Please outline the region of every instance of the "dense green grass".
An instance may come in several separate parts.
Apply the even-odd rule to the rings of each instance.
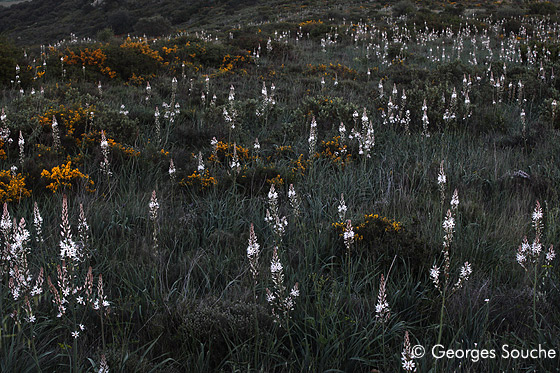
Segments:
[[[412,345],[424,345],[428,356],[415,360],[419,371],[554,371],[558,359],[434,359],[429,355],[442,329],[441,345],[451,349],[495,349],[499,355],[504,344],[516,349],[557,348],[560,319],[557,258],[549,268],[540,268],[537,284],[516,261],[517,249],[525,235],[532,242],[531,214],[538,199],[544,210],[543,248],[559,242],[560,186],[558,114],[551,116],[551,101],[560,99],[558,80],[542,82],[538,77],[541,54],[535,64],[507,62],[506,83],[524,81],[526,128],[524,136],[519,103],[505,93],[503,102],[493,105],[488,69],[478,40],[478,65],[469,64],[467,55],[473,48],[468,38],[461,59],[438,64],[426,60],[427,49],[445,43],[449,52],[454,38],[437,38],[424,47],[408,41],[405,61],[383,64],[366,45],[383,43],[379,38],[353,43],[351,36],[358,26],[335,20],[301,25],[308,35],[296,42],[297,22],[271,23],[216,31],[219,41],[210,41],[190,35],[158,40],[149,47],[164,56],[163,46],[189,50],[196,42],[205,49],[192,58],[183,78],[180,65],[142,60],[140,54],[117,54],[122,41],[113,39],[107,44],[64,45],[47,53],[46,75],[35,80],[30,72],[22,73],[23,98],[16,83],[3,87],[0,99],[14,143],[2,145],[7,157],[0,162],[4,171],[16,164],[32,196],[7,203],[11,217],[24,218],[34,240],[33,203],[37,202],[44,220],[42,244],[30,243],[29,268],[34,277],[41,267],[56,286],[63,193],[68,196],[70,221],[76,237],[79,207],[82,203],[91,231],[86,258],[74,266],[77,285],[82,286],[89,266],[93,268],[95,286],[101,273],[111,312],[106,315],[70,301],[67,314],[59,318],[49,287],[32,299],[36,323],[26,322],[23,298],[14,301],[9,288],[9,273],[4,270],[0,292],[2,325],[0,371],[96,371],[104,354],[112,371],[317,371],[346,372],[399,371],[405,331],[410,333]],[[455,187],[460,199],[450,252],[452,284],[466,260],[474,271],[463,287],[445,299],[442,315],[442,298],[428,275],[433,264],[443,267],[443,220]],[[343,164],[326,156],[324,141],[331,141],[343,120],[348,135],[355,124],[352,114],[358,111],[357,128],[364,108],[376,132],[370,159],[358,154],[358,141],[345,140],[350,159]],[[288,318],[274,319],[265,291],[274,287],[269,267],[275,245],[284,268],[285,285],[289,290],[298,282],[300,294]],[[51,193],[41,171],[67,162],[67,156],[74,157],[72,165],[91,177],[96,191],[88,192],[80,181]],[[107,65],[119,74],[111,80],[94,66],[65,66],[64,78],[59,57],[69,54],[66,45],[75,52],[100,48],[110,56]],[[377,214],[379,218],[355,232],[364,236],[347,250],[334,223],[339,222],[338,205],[342,192],[348,208],[346,215],[356,228],[368,214]],[[399,93],[391,99],[398,104],[404,87],[411,115],[409,135],[401,124],[384,124],[382,116],[394,83]],[[287,217],[287,227],[281,241],[265,221],[269,188],[274,179],[279,197],[279,214]],[[211,162],[212,138],[249,149],[238,174],[228,166],[233,154],[218,153],[222,162]],[[140,155],[132,156],[110,146],[111,178],[101,172],[100,130],[117,143],[135,148]],[[252,222],[261,248],[258,281],[254,284],[246,251]],[[217,185],[204,188],[184,184],[197,168],[198,151]],[[385,324],[375,317],[381,274],[387,278],[386,297],[392,314]],[[261,58],[249,58],[220,73],[223,56],[257,48],[261,44]],[[264,80],[269,93],[274,82],[276,105],[260,118],[255,114]],[[95,111],[94,117],[73,122],[73,136],[58,107]],[[173,124],[164,118],[162,103],[172,101],[172,77],[178,78],[175,100],[181,106]],[[544,62],[547,77],[560,73],[557,38],[545,44],[554,54]],[[447,124],[442,119],[454,86],[458,92],[458,120]],[[467,120],[461,94],[463,74],[471,77],[472,114]],[[62,150],[52,150],[51,109],[55,109],[62,133]],[[498,79],[504,62],[496,59],[502,38],[489,28],[494,55],[491,70]],[[318,123],[317,157],[309,153],[308,136],[313,115]],[[302,203],[299,216],[289,205],[288,188],[292,183]],[[273,40],[271,52],[265,45],[275,31],[292,30],[288,43]],[[222,113],[233,105],[238,113],[235,130],[229,129]],[[427,98],[430,137],[422,136],[422,101]],[[319,41],[338,26],[339,41],[323,50]],[[443,203],[437,181],[442,159],[447,179]],[[150,220],[149,203],[155,189],[159,205],[156,221]],[[392,35],[391,19],[375,18],[375,25]],[[18,136],[21,129],[25,139],[24,163],[19,164]],[[159,140],[153,117],[156,105],[162,114]],[[521,44],[534,46],[538,38],[531,33]],[[177,168],[174,180],[168,173],[171,158]],[[227,102],[230,85],[235,87],[235,102]],[[389,42],[389,49],[398,55],[401,43]],[[533,31],[539,21],[528,17],[526,26]],[[90,143],[76,143],[81,134],[90,134]],[[71,336],[81,322],[85,327],[77,339]],[[385,96],[379,98],[378,83],[383,79]],[[151,99],[145,101],[147,80],[152,88]],[[300,155],[303,173],[293,170]],[[252,145],[257,136],[262,148],[257,152]],[[9,316],[15,308],[20,312],[19,321]],[[32,47],[27,62],[30,66],[36,52]],[[8,270],[11,262],[4,256],[1,264]],[[484,20],[470,19],[469,24],[481,25]],[[122,103],[129,115],[118,114]],[[205,76],[211,75],[207,95]],[[154,250],[153,231],[159,240]],[[208,103],[216,93],[216,105]],[[38,117],[47,115],[46,125]]]

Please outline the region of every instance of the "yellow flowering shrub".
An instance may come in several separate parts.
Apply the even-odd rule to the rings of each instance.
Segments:
[[[269,179],[267,179],[267,182],[270,184],[274,184],[276,188],[284,184],[284,180],[282,179],[281,175],[277,175],[276,177]]]
[[[335,77],[341,80],[348,79],[352,80],[356,80],[359,76],[358,72],[354,69],[348,67],[339,63],[334,64],[330,62],[328,65],[324,64],[312,65],[314,64],[307,64],[303,74],[314,76],[321,76],[330,77],[334,79]]]
[[[392,219],[376,214],[368,214],[363,216],[363,221],[357,225],[353,225],[354,237],[355,241],[363,241],[365,236],[367,240],[371,240],[373,236],[379,236],[388,233],[398,233],[403,231],[403,227],[401,223]],[[344,222],[337,222],[332,224],[333,228],[337,231],[342,238],[345,229],[346,223]]]
[[[121,144],[116,142],[112,139],[107,139],[107,141],[110,147],[119,151],[123,154],[130,157],[138,157],[140,154],[140,152],[136,150],[131,146]]]
[[[113,138],[107,138],[107,142],[112,151],[116,151],[120,153],[125,156],[132,157],[138,157],[140,154],[140,152],[131,146],[116,142]],[[82,135],[81,139],[76,139],[76,145],[80,147],[83,143],[86,146],[99,146],[101,137],[101,131],[93,130],[83,134]]]
[[[296,160],[292,160],[291,174],[294,176],[304,176],[306,170],[308,166],[309,161],[305,158],[303,154],[300,154],[298,158]]]
[[[83,124],[84,126],[90,112],[95,111],[95,107],[89,107],[88,109],[81,107],[70,108],[63,105],[58,105],[60,106],[51,108],[37,117],[40,124],[45,127],[48,125],[49,129],[52,125],[53,116],[56,116],[58,124],[63,125],[66,130],[66,134],[69,136],[73,136],[78,125]]]
[[[4,143],[1,139],[0,142],[0,159],[6,159],[6,153],[4,149],[2,149],[4,145]]]
[[[108,56],[100,48],[94,49],[85,48],[85,49],[77,52],[77,53],[67,48],[67,54],[63,56],[63,62],[68,65],[87,66],[92,66],[98,68],[101,73],[111,78],[115,78],[117,74],[110,68],[104,65]]]
[[[185,186],[197,186],[201,190],[203,190],[211,187],[217,185],[217,179],[211,176],[209,170],[202,171],[204,172],[195,171],[185,179],[182,179],[179,184]]]
[[[221,163],[232,158],[233,156],[233,148],[234,144],[229,143],[220,141],[216,145],[216,154],[211,154],[208,160],[212,163]],[[240,162],[250,160],[249,149],[236,144],[236,153],[238,158]]]
[[[314,155],[318,158],[328,159],[335,165],[344,167],[346,165],[351,161],[351,156],[348,152],[348,149],[346,145],[340,145],[340,136],[337,136],[328,141],[322,141],[320,148],[322,150]]]
[[[162,62],[164,57],[161,57],[158,51],[152,49],[146,40],[133,41],[129,36],[119,47],[123,49],[133,50],[145,55],[158,62]]]
[[[216,73],[211,75],[214,77],[229,73],[233,73],[237,67],[241,66],[244,62],[248,61],[248,57],[246,57],[241,55],[237,55],[233,56],[228,54],[223,57],[222,62]]]
[[[78,168],[71,168],[72,161],[68,161],[67,163],[62,165],[53,167],[51,171],[45,170],[42,171],[41,176],[52,182],[46,187],[54,193],[61,187],[66,187],[71,188],[73,183],[77,182],[79,180],[84,180],[86,188],[90,193],[94,191],[93,187],[94,183],[89,177],[89,175],[81,173]]]
[[[300,27],[308,26],[309,25],[322,24],[324,23],[320,20],[308,20],[306,21],[301,22],[297,25]]]
[[[282,145],[280,146],[276,146],[275,149],[274,153],[269,156],[267,156],[266,160],[270,162],[279,160],[283,159],[288,160],[293,159],[295,155],[295,153],[292,147],[293,146],[288,146]]]
[[[7,202],[18,201],[22,198],[31,196],[31,191],[25,188],[25,177],[20,173],[14,174],[9,170],[2,170],[0,173],[0,202]]]

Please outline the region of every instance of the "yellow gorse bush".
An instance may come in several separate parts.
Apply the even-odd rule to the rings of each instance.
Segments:
[[[297,25],[300,27],[302,27],[310,25],[323,24],[323,21],[319,20],[308,20],[306,21],[301,22]]]
[[[277,175],[276,177],[269,179],[267,179],[267,182],[276,186],[274,187],[278,187],[284,184],[284,180],[282,179],[281,175]]]
[[[56,116],[58,123],[63,125],[66,130],[66,134],[69,136],[73,136],[78,123],[85,123],[90,112],[94,112],[95,108],[90,106],[88,109],[81,107],[71,108],[65,107],[63,104],[56,108],[51,108],[44,113],[38,116],[37,118],[42,126],[46,126],[50,127],[52,124],[53,116]]]
[[[31,195],[31,191],[25,188],[25,177],[21,173],[15,174],[8,170],[2,170],[0,173],[0,202],[7,202],[18,201],[24,197],[28,197]]]
[[[93,49],[85,48],[84,50],[80,50],[79,54],[67,49],[68,54],[63,56],[63,62],[68,65],[89,66],[93,66],[98,68],[101,73],[111,78],[115,78],[117,74],[112,70],[108,67],[104,66],[104,64],[107,58],[106,54],[99,48],[97,49]]]
[[[295,176],[304,176],[309,162],[305,158],[303,154],[300,154],[298,158],[296,160],[292,160],[291,174]]]
[[[185,179],[182,179],[179,184],[185,186],[198,186],[202,190],[217,185],[218,181],[215,178],[211,176],[208,170],[206,170],[201,173],[199,171],[195,171]]]
[[[340,136],[337,136],[328,141],[322,141],[321,144],[322,151],[320,153],[316,153],[315,156],[319,158],[329,159],[334,165],[340,166],[344,166],[351,161],[351,154],[348,153],[348,149],[346,145],[340,145]]]
[[[164,57],[161,57],[158,51],[151,49],[147,41],[148,40],[134,41],[129,37],[120,45],[120,48],[138,51],[142,54],[148,56],[154,60],[158,62],[162,62]]]
[[[212,75],[213,77],[229,73],[233,73],[238,66],[247,61],[250,58],[242,55],[236,55],[232,56],[228,54],[223,57],[221,66],[219,67],[218,72]],[[241,72],[245,72],[242,69]]]
[[[61,186],[71,188],[73,183],[79,180],[85,180],[86,190],[91,192],[95,191],[92,188],[94,183],[87,174],[83,174],[79,169],[71,167],[72,162],[68,161],[67,163],[62,165],[53,167],[51,171],[45,170],[42,171],[41,176],[51,181],[50,185],[47,185],[47,189],[50,189],[54,194]]]
[[[360,241],[364,239],[364,235],[359,233],[369,228],[373,228],[375,226],[380,226],[383,231],[390,233],[397,233],[402,232],[404,228],[400,222],[394,220],[377,214],[366,214],[363,221],[359,224],[353,226],[353,230],[355,233],[354,237],[355,241]],[[331,223],[334,229],[341,232],[339,235],[342,237],[346,228],[346,223],[342,222]]]
[[[1,139],[0,142],[0,159],[6,159],[6,153],[4,149],[2,149],[4,145],[4,143]]]
[[[109,146],[113,149],[114,149],[118,150],[124,154],[124,155],[132,157],[138,157],[141,153],[133,148],[133,147],[121,144],[116,142],[112,139],[107,139],[107,142]]]
[[[233,148],[234,144],[229,143],[220,141],[216,145],[216,155],[212,154],[208,160],[213,163],[220,163],[232,157],[233,157]],[[250,160],[249,149],[236,144],[236,151],[239,161],[245,161]]]

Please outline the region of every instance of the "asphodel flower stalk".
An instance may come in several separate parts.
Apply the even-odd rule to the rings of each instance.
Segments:
[[[278,254],[278,248],[274,247],[270,268],[273,285],[273,290],[267,289],[267,300],[271,306],[272,310],[272,314],[274,317],[276,322],[287,321],[289,314],[295,307],[295,300],[300,294],[297,282],[287,295],[287,290],[284,281],[283,265],[280,261]]]
[[[157,221],[159,206],[155,190],[153,190],[151,198],[149,205],[149,211],[150,219],[152,223],[153,227],[153,248],[155,253],[159,252],[158,251],[158,236]]]
[[[390,308],[386,298],[386,282],[385,278],[383,274],[381,274],[380,283],[378,293],[376,309],[376,320],[381,321],[379,322],[385,323],[389,320],[390,316]]]
[[[288,194],[288,198],[294,214],[296,217],[300,215],[301,202],[299,197],[296,192],[294,187],[293,184],[290,184]]]
[[[33,213],[34,219],[35,237],[36,243],[41,243],[43,242],[42,229],[43,218],[41,217],[37,202],[34,203],[34,208]]]
[[[543,210],[538,200],[532,215],[532,225],[535,232],[535,237],[531,245],[525,236],[517,250],[516,259],[519,265],[523,267],[533,285],[533,315],[535,327],[538,327],[536,308],[537,298],[537,293],[543,296],[547,291],[537,292],[537,284],[540,277],[544,286],[544,280],[549,273],[548,271],[556,255],[552,244],[549,249],[545,251],[541,242],[543,226],[542,220],[543,218]]]
[[[257,279],[259,272],[259,266],[260,246],[257,241],[257,237],[255,233],[253,223],[251,223],[250,230],[248,245],[247,250],[247,256],[249,260],[250,268],[253,279],[254,284],[255,288],[257,284]]]
[[[60,138],[60,134],[59,130],[58,123],[55,116],[53,114],[52,127],[53,143],[53,147],[55,151],[60,149],[61,145]]]
[[[109,145],[104,131],[102,129],[101,136],[101,140],[100,144],[101,150],[103,156],[103,160],[100,164],[100,167],[102,171],[106,176],[108,178],[113,175],[111,169],[110,171],[109,152]]]
[[[402,366],[403,369],[408,372],[416,372],[417,370],[416,365],[414,361],[415,357],[413,354],[409,337],[409,332],[406,330],[405,334],[403,346],[403,350],[401,354]]]
[[[313,117],[311,123],[310,129],[310,133],[308,141],[309,145],[309,159],[310,159],[314,156],[316,151],[317,137],[317,123],[314,116]]]

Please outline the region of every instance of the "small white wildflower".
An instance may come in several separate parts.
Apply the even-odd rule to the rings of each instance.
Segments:
[[[270,268],[271,273],[278,273],[282,271],[283,269],[283,267],[280,261],[279,261],[277,257],[275,261],[273,258],[273,262],[272,260]]]
[[[430,270],[430,276],[436,288],[439,288],[439,281],[440,269],[438,266],[434,265]]]
[[[456,210],[459,204],[459,200],[458,193],[457,189],[455,189],[450,203],[451,205],[452,210]]]
[[[176,169],[172,158],[170,161],[170,164],[168,172],[171,179],[174,180],[175,178],[176,173]]]
[[[260,246],[257,241],[257,237],[254,231],[254,226],[252,223],[250,227],[250,232],[248,245],[247,250],[247,256],[249,260],[252,274],[254,279],[255,283],[258,275],[258,265],[260,250]]]
[[[101,355],[101,361],[100,359],[99,369],[97,373],[109,373],[109,367],[107,363],[105,355]]]
[[[385,278],[383,274],[381,274],[380,284],[379,288],[378,297],[378,301],[376,307],[376,319],[382,321],[380,322],[385,322],[389,320],[390,314],[390,310],[389,305],[386,299],[386,282]]]
[[[354,241],[355,235],[350,219],[348,219],[345,226],[343,236],[344,242],[347,249],[349,251],[351,246]]]
[[[466,262],[465,262],[460,272],[460,277],[467,279],[472,273],[472,269],[470,263]]]
[[[437,181],[440,186],[445,184],[446,182],[446,176],[443,169],[443,161],[440,170],[440,172],[439,172]]]
[[[554,259],[556,255],[552,245],[549,248],[549,249],[546,254],[546,258],[545,258],[547,265],[551,265],[550,264]]]
[[[267,294],[266,298],[268,303],[270,303],[274,302],[276,298],[274,294],[267,289]]]
[[[298,297],[300,294],[299,289],[296,287],[295,287],[291,290],[290,295],[292,297]]]
[[[271,187],[269,191],[268,196],[269,200],[277,200],[278,196],[277,192],[275,190],[274,184],[271,184]]]
[[[452,215],[448,213],[442,225],[445,231],[446,232],[452,232],[455,226],[455,222],[453,216],[450,216]]]
[[[347,207],[344,200],[344,196],[342,192],[341,195],[340,201],[338,207],[339,220],[344,221],[346,212],[347,212]]]
[[[405,334],[403,350],[401,356],[402,354],[402,368],[407,371],[410,372],[416,371],[416,367],[414,362],[414,358],[411,347],[408,330],[407,332],[406,330]]]
[[[158,203],[156,194],[155,189],[152,193],[152,196],[149,204],[150,214],[150,218],[153,222],[154,221],[157,219],[157,214],[159,207],[159,203]]]

